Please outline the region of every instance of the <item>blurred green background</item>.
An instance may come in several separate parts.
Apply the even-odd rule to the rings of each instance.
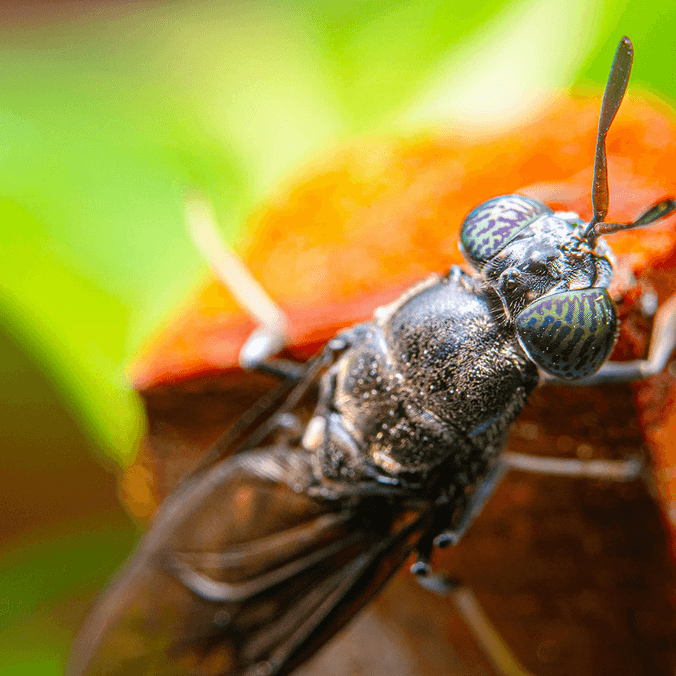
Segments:
[[[144,425],[138,400],[124,382],[123,367],[142,341],[199,280],[205,268],[184,233],[183,194],[195,188],[212,199],[227,237],[235,240],[248,212],[292,169],[340,139],[357,134],[413,130],[433,124],[472,126],[471,133],[488,133],[538,109],[557,88],[604,85],[618,38],[626,32],[635,43],[636,59],[631,88],[649,90],[668,100],[676,100],[676,5],[653,1],[560,0],[465,2],[299,0],[292,2],[135,2],[3,3],[0,39],[0,428],[2,437],[0,488],[0,668],[4,674],[62,674],[69,643],[91,597],[130,549],[137,534],[117,503],[114,471],[132,458]]]

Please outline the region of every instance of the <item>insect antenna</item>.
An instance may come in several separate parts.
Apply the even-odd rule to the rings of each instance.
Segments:
[[[612,64],[602,103],[599,121],[592,192],[593,217],[586,229],[584,235],[591,247],[595,246],[597,238],[601,235],[650,224],[671,214],[676,208],[676,200],[667,197],[650,208],[631,223],[603,223],[608,211],[609,198],[606,151],[606,135],[624,98],[633,62],[633,46],[630,39],[624,36],[620,41]]]
[[[596,237],[604,234],[608,234],[627,229],[648,225],[664,218],[671,214],[676,208],[676,200],[669,198],[665,198],[644,212],[643,214],[633,221],[628,223],[598,223],[594,229],[593,236]]]
[[[592,189],[592,203],[594,214],[585,234],[589,236],[592,232],[596,224],[602,222],[607,215],[609,202],[606,151],[606,136],[624,97],[630,74],[633,60],[633,46],[628,37],[624,36],[619,43],[613,62],[603,98],[599,120],[595,158],[594,178]]]

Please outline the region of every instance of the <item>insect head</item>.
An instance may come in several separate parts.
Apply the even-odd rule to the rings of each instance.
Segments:
[[[614,305],[607,290],[613,274],[611,250],[599,235],[651,223],[668,215],[676,208],[674,200],[663,200],[630,224],[604,223],[608,208],[608,194],[605,137],[624,95],[631,68],[633,50],[630,40],[624,37],[618,47],[601,109],[592,195],[594,215],[590,223],[585,223],[572,213],[555,212],[542,202],[517,194],[496,197],[479,205],[468,214],[463,223],[460,236],[462,254],[482,276],[487,292],[497,294],[508,320],[514,323],[520,344],[534,362],[545,371],[559,378],[572,380],[586,377],[596,372],[609,356],[613,348],[618,328]]]

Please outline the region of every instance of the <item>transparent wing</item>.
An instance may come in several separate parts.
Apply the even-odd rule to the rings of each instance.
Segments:
[[[336,500],[316,499],[305,493],[311,476],[306,454],[282,446],[243,453],[195,475],[164,503],[138,549],[92,611],[74,644],[68,675],[121,674],[204,675],[285,674],[309,656],[371,599],[407,557],[430,522],[429,513],[409,513],[391,508],[391,502],[381,497]]]

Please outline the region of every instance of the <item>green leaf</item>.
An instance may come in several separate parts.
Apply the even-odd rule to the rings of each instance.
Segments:
[[[94,592],[101,588],[112,571],[123,561],[136,537],[136,531],[128,525],[87,521],[78,525],[81,532],[62,532],[57,539],[49,539],[58,534],[46,530],[47,540],[0,556],[0,662],[3,674],[18,676],[63,674],[67,653],[75,631],[90,603]]]

